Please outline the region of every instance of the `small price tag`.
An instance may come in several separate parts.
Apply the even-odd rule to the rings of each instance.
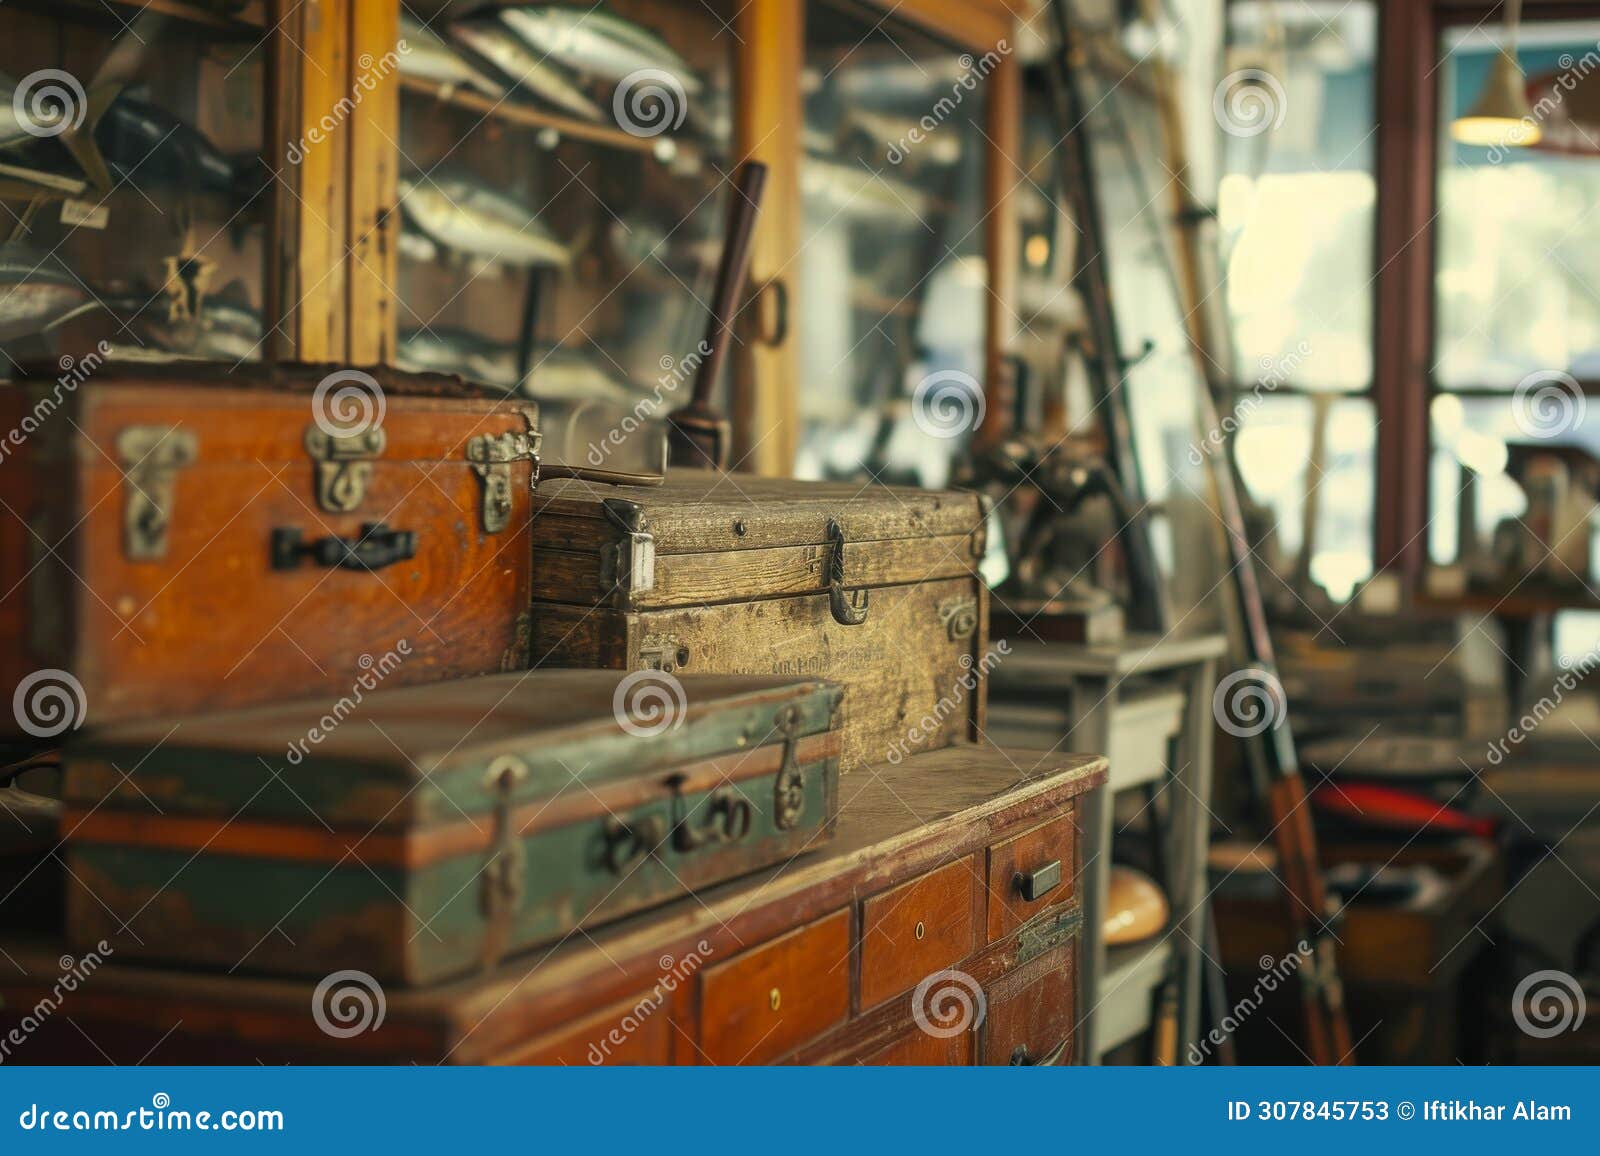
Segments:
[[[103,230],[107,225],[109,218],[109,203],[105,201],[96,202],[77,198],[68,198],[63,201],[60,219],[62,223],[69,226]]]

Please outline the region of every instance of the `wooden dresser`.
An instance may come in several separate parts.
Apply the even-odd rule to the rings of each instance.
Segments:
[[[357,976],[330,976],[323,984],[165,970],[107,960],[63,992],[63,952],[49,938],[6,936],[0,968],[0,1038],[45,998],[56,1003],[10,1050],[10,1063],[280,1063],[747,1064],[772,1062],[926,1064],[1070,1063],[1076,1056],[1080,796],[1105,781],[1105,759],[966,746],[921,755],[896,767],[845,776],[837,836],[823,851],[526,955],[488,974],[428,989],[380,991]]]

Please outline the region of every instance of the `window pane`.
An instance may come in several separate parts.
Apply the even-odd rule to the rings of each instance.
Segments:
[[[1494,559],[1505,554],[1527,520],[1528,504],[1523,488],[1512,477],[1511,456],[1519,445],[1532,449],[1558,450],[1567,445],[1600,457],[1600,417],[1590,417],[1588,406],[1570,406],[1553,437],[1553,424],[1536,426],[1527,399],[1461,398],[1447,393],[1435,396],[1431,409],[1432,445],[1429,542],[1430,558],[1439,565],[1461,561],[1459,530],[1468,468],[1475,472],[1471,488],[1465,491],[1477,537],[1473,575],[1492,585],[1516,582],[1522,573],[1507,573]],[[1581,589],[1580,577],[1594,572],[1595,545],[1600,543],[1600,526],[1563,532],[1553,539],[1563,554],[1569,545],[1577,555],[1590,557],[1589,569],[1570,555],[1571,571],[1554,562],[1545,568],[1551,581]]]
[[[1375,3],[1281,3],[1247,0],[1230,4],[1227,74],[1215,93],[1214,110],[1223,133],[1223,174],[1218,194],[1218,213],[1228,277],[1227,300],[1233,325],[1238,381],[1254,380],[1262,365],[1277,364],[1302,347],[1311,352],[1298,358],[1289,380],[1305,388],[1359,390],[1371,385],[1371,291],[1375,197],[1374,67],[1377,17]]]
[[[1513,389],[1528,373],[1559,370],[1580,377],[1600,377],[1600,299],[1594,270],[1600,266],[1600,232],[1591,215],[1600,198],[1600,131],[1575,107],[1581,94],[1595,90],[1590,74],[1600,70],[1600,22],[1523,24],[1516,58],[1525,72],[1532,119],[1542,137],[1530,147],[1482,147],[1458,143],[1451,135],[1452,121],[1475,103],[1500,49],[1501,35],[1496,25],[1449,32],[1442,41],[1438,195],[1435,381],[1443,387]]]
[[[1241,426],[1235,444],[1239,468],[1252,499],[1272,512],[1278,548],[1273,567],[1286,574],[1294,572],[1294,559],[1303,549],[1307,495],[1312,503],[1313,549],[1310,558],[1310,577],[1336,601],[1347,601],[1356,585],[1372,574],[1376,426],[1373,405],[1365,399],[1326,399],[1242,394],[1234,412]],[[1317,407],[1326,406],[1325,419],[1319,434]],[[1320,454],[1320,472],[1312,474],[1312,459]]]

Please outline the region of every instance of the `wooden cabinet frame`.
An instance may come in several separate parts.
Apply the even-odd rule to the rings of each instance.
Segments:
[[[399,0],[281,0],[274,48],[284,66],[273,140],[296,140],[332,110],[345,109],[326,146],[306,155],[298,167],[298,184],[309,193],[284,198],[273,295],[281,306],[278,355],[361,364],[392,360],[396,344],[397,173],[399,166],[399,75],[374,68],[397,43]],[[770,168],[765,208],[752,246],[750,296],[738,321],[741,340],[733,357],[735,458],[742,470],[776,477],[791,473],[799,440],[799,346],[804,320],[795,315],[802,218],[800,183],[805,0],[745,0],[735,15],[736,156],[763,160]],[[980,53],[1008,45],[987,81],[987,158],[983,225],[990,278],[986,310],[985,374],[991,401],[986,430],[996,429],[1011,333],[1015,328],[1016,221],[1010,195],[1020,175],[1021,63],[1015,58],[1017,21],[1033,16],[1032,0],[870,0],[871,5]],[[787,299],[787,325],[755,322],[778,311],[780,298]],[[362,79],[372,82],[354,105],[345,103]]]

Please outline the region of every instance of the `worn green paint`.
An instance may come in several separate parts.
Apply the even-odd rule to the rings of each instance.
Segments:
[[[120,954],[254,971],[320,975],[351,967],[368,972],[385,982],[429,983],[481,967],[490,929],[484,906],[485,872],[494,848],[437,861],[412,871],[366,863],[356,855],[320,861],[89,843],[69,837],[69,932],[78,945],[110,938]],[[522,836],[521,893],[506,935],[512,951],[556,942],[578,928],[636,911],[819,847],[831,831],[837,803],[837,759],[805,767],[804,806],[796,829],[781,832],[774,823],[776,773],[728,785],[751,804],[750,833],[736,842],[679,852],[672,837],[675,804],[691,829],[701,826],[710,792],[684,794],[678,804],[662,782],[675,766],[773,743],[775,713],[791,702],[801,711],[797,737],[829,730],[839,695],[837,687],[797,683],[795,698],[706,712],[661,736],[593,735],[559,745],[535,736],[498,747],[525,760],[532,772],[512,795],[513,808],[574,795],[594,802],[590,818]],[[260,763],[175,746],[145,757],[131,777],[149,796],[124,788],[103,806],[148,812],[155,818],[197,814],[292,823],[325,833],[317,816],[371,807],[374,785],[399,787],[395,768],[309,761],[278,778]],[[491,752],[473,751],[422,781],[405,812],[413,828],[474,822],[488,834],[496,828],[495,797],[483,784]],[[635,824],[655,815],[669,835],[653,854],[616,875],[604,860],[604,811],[588,792],[603,783],[648,777],[659,785],[659,799],[617,817]],[[339,829],[366,832],[367,822]]]

